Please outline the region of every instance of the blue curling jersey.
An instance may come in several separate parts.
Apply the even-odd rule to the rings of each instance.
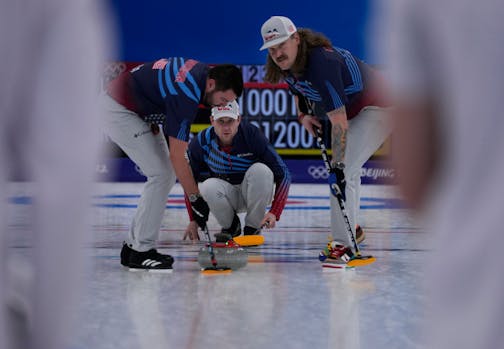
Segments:
[[[256,127],[242,120],[239,125],[237,133],[233,139],[232,145],[228,147],[221,147],[218,142],[218,138],[213,127],[205,129],[192,139],[188,148],[188,157],[195,178],[206,177],[213,177],[222,179],[232,184],[240,184],[243,180],[246,172],[251,165],[257,162],[264,163],[272,170],[276,186],[273,200],[270,211],[279,219],[286,203],[291,180],[289,170],[279,155],[261,131]]]
[[[309,51],[307,67],[298,79],[290,73],[285,79],[292,93],[307,101],[309,105],[319,104],[325,113],[345,106],[348,119],[354,118],[365,106],[387,106],[382,90],[383,81],[378,71],[361,61],[346,50],[334,47],[315,47]],[[300,110],[305,113],[310,112],[302,107],[304,101],[300,101]]]
[[[121,74],[108,84],[107,93],[119,103],[136,113],[148,122],[163,124],[164,134],[184,141],[189,140],[190,127],[202,105],[209,68],[207,64],[192,59],[181,57],[162,58],[154,62],[145,63]]]

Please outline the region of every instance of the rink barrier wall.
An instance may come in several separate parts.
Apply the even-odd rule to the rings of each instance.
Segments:
[[[103,182],[144,182],[146,178],[136,164],[128,158],[120,157],[122,158],[108,158],[96,166],[96,180]],[[284,159],[285,162],[291,174],[293,183],[327,183],[328,173],[322,161],[317,159]],[[376,160],[370,160],[361,168],[361,180],[362,184],[396,184],[396,171],[386,161]]]

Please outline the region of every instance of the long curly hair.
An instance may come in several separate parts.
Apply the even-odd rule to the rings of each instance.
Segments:
[[[311,48],[318,47],[332,47],[331,41],[325,35],[306,28],[298,28],[297,32],[300,38],[300,42],[298,48],[298,52],[294,63],[290,70],[295,75],[299,75],[303,73],[308,62],[308,55]],[[265,81],[272,83],[278,83],[288,74],[279,68],[275,63],[269,54],[267,55],[266,68]]]

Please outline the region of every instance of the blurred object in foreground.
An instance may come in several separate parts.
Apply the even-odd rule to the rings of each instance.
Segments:
[[[0,69],[0,202],[2,215],[0,222],[0,348],[30,348],[53,349],[68,348],[68,342],[73,336],[73,322],[83,288],[82,282],[85,264],[83,245],[91,236],[89,213],[93,176],[99,153],[99,111],[97,102],[100,80],[100,71],[109,46],[106,11],[93,0],[32,0],[2,1],[0,16],[0,46],[2,54]],[[6,209],[8,188],[12,180],[24,182],[32,196],[26,228],[29,238],[26,246],[8,246],[8,237],[20,233],[8,228]]]
[[[504,46],[501,41],[504,34],[504,3],[494,0],[479,2],[464,0],[393,0],[385,2],[390,6],[377,14],[377,19],[384,20],[374,44],[379,44],[394,87],[396,131],[393,150],[402,191],[411,206],[418,210],[426,228],[433,232],[437,251],[429,262],[428,276],[429,314],[426,320],[428,348],[458,349],[467,348],[504,348],[503,311],[504,276],[501,265],[501,247],[504,242],[502,231],[504,224],[504,196],[500,188],[504,169],[504,139],[501,135],[504,125],[501,109],[504,86]]]

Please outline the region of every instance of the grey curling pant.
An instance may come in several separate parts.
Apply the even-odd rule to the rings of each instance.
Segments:
[[[104,94],[103,103],[106,110],[105,131],[112,141],[118,145],[140,169],[147,179],[140,198],[136,212],[130,227],[127,243],[131,245],[133,249],[142,252],[146,251],[154,247],[158,238],[169,192],[175,184],[176,178],[174,170],[169,157],[169,152],[166,139],[162,131],[155,136],[150,129],[150,125],[145,122],[135,113],[127,109],[109,96]]]
[[[347,135],[347,144],[345,156],[345,160],[346,198],[346,204],[345,206],[353,233],[355,234],[355,224],[358,223],[358,215],[360,207],[360,202],[361,168],[386,139],[392,130],[392,125],[389,113],[387,109],[372,106],[364,108],[355,118],[349,120],[349,127]],[[348,245],[352,245],[351,240],[347,232],[346,224],[336,198],[330,193],[331,219],[331,230],[333,238]]]
[[[241,184],[234,185],[224,180],[217,178],[209,178],[199,185],[200,192],[208,204],[212,213],[223,228],[229,228],[232,223],[235,212],[236,213],[246,212],[245,221],[245,226],[249,226],[255,228],[259,228],[261,222],[264,217],[267,205],[271,203],[274,189],[273,174],[269,167],[262,163],[254,163],[247,171]]]

